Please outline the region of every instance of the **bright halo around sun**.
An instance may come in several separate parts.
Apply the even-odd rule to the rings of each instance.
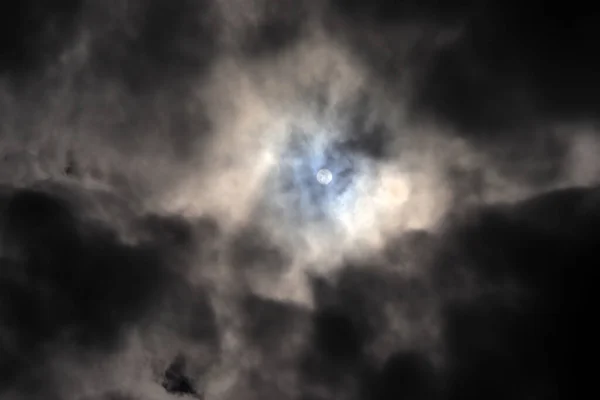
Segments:
[[[344,213],[354,201],[355,183],[358,174],[356,156],[347,152],[337,143],[329,139],[326,132],[312,133],[301,131],[291,133],[289,141],[279,156],[278,168],[270,178],[270,188],[265,190],[267,203],[279,212],[284,220],[294,221],[296,227],[317,223],[322,227],[336,223],[339,213]]]

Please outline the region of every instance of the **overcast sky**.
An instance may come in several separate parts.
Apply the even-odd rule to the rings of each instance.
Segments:
[[[247,0],[24,0],[0,8],[0,398],[8,400],[166,400],[181,397],[227,400],[550,399],[578,397],[566,375],[584,371],[574,357],[592,346],[588,331],[591,270],[597,264],[600,227],[600,135],[600,80],[594,16],[576,1],[558,6],[539,1]],[[332,174],[328,183],[316,179],[321,169]]]

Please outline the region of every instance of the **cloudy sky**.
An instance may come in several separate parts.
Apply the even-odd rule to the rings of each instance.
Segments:
[[[8,400],[166,400],[182,397],[227,400],[556,399],[573,397],[580,384],[567,383],[567,374],[586,372],[573,355],[590,351],[590,269],[600,261],[596,248],[600,237],[600,135],[600,80],[593,13],[575,1],[561,7],[540,1],[246,0],[24,0],[0,10],[0,398]],[[330,172],[330,182],[317,180],[320,169]]]

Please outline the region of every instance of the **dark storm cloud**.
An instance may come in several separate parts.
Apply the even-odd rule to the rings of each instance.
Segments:
[[[310,317],[309,311],[295,305],[251,295],[245,298],[243,302],[244,306],[244,323],[246,335],[248,335],[250,342],[258,347],[271,358],[284,358],[286,353],[290,351],[288,341],[290,337],[300,330],[304,328]]]
[[[352,151],[367,155],[369,157],[377,160],[384,159],[390,149],[386,146],[390,141],[390,133],[382,123],[377,123],[373,126],[369,127],[365,127],[358,119],[360,119],[358,112],[352,128],[348,133],[348,138],[343,145],[345,147]]]
[[[417,62],[419,70],[411,107],[417,119],[433,118],[491,155],[501,172],[512,179],[545,184],[557,178],[563,168],[568,149],[568,137],[556,133],[557,123],[588,123],[598,119],[598,61],[593,52],[595,38],[593,25],[584,7],[579,7],[577,2],[565,7],[547,6],[535,1],[526,3],[510,2],[488,2],[467,18],[457,39],[435,51],[421,63]]]
[[[77,131],[90,136],[99,131],[108,143],[124,153],[138,153],[141,146],[159,145],[162,150],[173,151],[178,159],[190,156],[194,139],[207,136],[211,126],[199,100],[190,98],[196,85],[189,82],[201,78],[217,54],[217,30],[213,1],[176,1],[172,2],[136,1],[109,3],[98,1],[81,2],[72,0],[60,0],[51,4],[34,0],[16,3],[15,10],[8,8],[1,13],[0,76],[3,85],[2,112],[6,114],[2,135],[26,138],[35,146],[38,138],[49,135],[49,131],[70,131],[77,124]],[[86,163],[78,162],[79,152],[68,172],[80,178],[77,168]],[[158,131],[166,135],[149,137]],[[70,135],[65,132],[59,140]]]
[[[445,304],[444,333],[448,355],[448,398],[490,398],[495,399],[536,397],[557,398],[567,383],[567,371],[578,374],[582,367],[574,360],[574,356],[591,344],[587,331],[589,306],[592,296],[588,279],[598,260],[598,234],[600,227],[598,212],[597,189],[569,189],[545,194],[517,205],[492,207],[450,233],[447,244],[450,253],[440,253],[438,277],[441,291],[456,290]],[[455,278],[465,272],[473,284],[457,284]]]
[[[440,398],[441,388],[441,384],[435,370],[427,358],[415,351],[408,351],[404,352],[398,352],[390,356],[372,380],[369,390],[369,394],[365,396],[368,399],[392,400],[401,398],[415,400],[434,400]]]
[[[252,227],[248,227],[239,232],[231,245],[231,253],[233,266],[237,268],[247,269],[254,269],[258,268],[273,272],[278,272],[285,268],[289,261],[285,252],[274,244],[266,231],[259,227],[256,226]]]
[[[344,392],[355,393],[360,391],[368,381],[370,370],[361,357],[361,353],[364,343],[361,334],[362,327],[354,322],[352,317],[335,309],[322,309],[315,312],[312,323],[312,346],[305,351],[300,363],[300,367],[303,390],[301,398],[307,400],[319,398],[337,398],[336,394]]]
[[[425,78],[425,85],[421,100],[422,104],[430,108],[453,124],[473,133],[513,127],[529,123],[535,123],[537,119],[568,120],[583,118],[596,118],[598,113],[597,76],[598,61],[591,49],[595,46],[594,25],[589,13],[577,1],[565,7],[549,6],[538,1],[526,2],[489,2],[468,20],[460,40],[434,57]]]
[[[402,0],[398,1],[390,0],[376,0],[372,1],[352,0],[332,0],[333,9],[346,17],[363,22],[367,22],[375,24],[395,24],[403,22],[410,22],[424,20],[444,22],[459,18],[469,11],[475,2],[468,0],[456,0],[448,1],[428,0],[424,1],[412,0]]]
[[[353,0],[332,0],[326,14],[327,27],[335,37],[339,37],[351,45],[354,55],[365,62],[374,73],[387,82],[390,87],[399,86],[403,79],[411,73],[410,68],[422,69],[422,63],[429,58],[433,49],[453,36],[469,16],[478,9],[477,3],[469,0],[447,1],[420,1],[406,0],[402,1],[384,0],[369,1]]]
[[[12,77],[21,78],[26,77],[31,73],[39,72],[47,63],[52,63],[74,34],[83,3],[81,0],[61,0],[50,2],[39,0],[24,0],[24,1],[4,3],[0,12],[0,74],[8,74]]]
[[[138,397],[129,395],[123,393],[117,392],[108,392],[110,393],[106,393],[99,395],[88,397],[83,398],[80,400],[138,400]]]
[[[259,6],[257,11],[263,14],[257,24],[248,27],[241,44],[242,53],[250,57],[267,57],[278,53],[288,48],[297,42],[301,37],[305,28],[309,15],[307,1],[288,0],[276,1],[278,2],[265,1]]]
[[[398,238],[390,238],[387,243],[382,252],[385,260],[389,265],[397,266],[398,269],[404,267],[409,266],[414,263],[421,264],[426,264],[433,254],[432,250],[436,249],[437,241],[434,235],[425,230],[416,230],[401,233]]]
[[[186,359],[183,355],[179,355],[171,364],[166,371],[163,383],[163,386],[167,392],[182,395],[193,395],[194,397],[198,397],[198,393],[194,383],[187,377],[185,369],[186,369]]]
[[[360,266],[346,265],[337,278],[335,286],[331,287],[327,283],[315,281],[313,289],[315,300],[319,308],[324,310],[323,318],[319,320],[327,325],[327,321],[340,321],[336,325],[349,327],[354,326],[355,333],[347,338],[356,337],[352,342],[361,343],[363,347],[371,344],[377,339],[377,335],[390,329],[384,306],[392,304],[403,308],[398,308],[398,313],[403,313],[404,318],[417,320],[429,311],[428,300],[433,300],[435,296],[422,281],[397,274],[392,271],[384,271],[376,261]],[[328,335],[328,329],[322,329],[323,335]],[[349,318],[347,323],[342,323],[343,318]],[[339,350],[340,355],[346,352]],[[338,341],[340,346],[344,341]],[[359,357],[358,353],[353,357]]]
[[[178,281],[170,287],[169,294],[160,303],[162,315],[152,318],[161,322],[171,330],[175,332],[176,336],[182,340],[194,343],[202,343],[210,346],[214,351],[204,359],[197,359],[187,363],[189,368],[201,370],[206,368],[210,363],[214,361],[213,357],[217,354],[220,346],[215,317],[210,301],[205,292],[183,281]]]
[[[348,385],[348,379],[355,386],[353,392],[362,399],[390,399],[399,397],[421,399],[432,398],[438,384],[436,374],[426,354],[417,349],[408,351],[388,346],[383,362],[375,360],[367,350],[385,335],[400,336],[411,336],[409,332],[395,332],[385,311],[386,307],[392,307],[396,310],[397,316],[406,320],[405,328],[412,331],[419,323],[419,319],[432,312],[428,299],[435,299],[435,295],[424,281],[408,278],[384,269],[374,261],[365,267],[347,266],[342,269],[334,285],[318,278],[313,283],[313,292],[317,308],[312,319],[311,347],[301,362],[305,387],[321,387],[333,394]],[[304,398],[312,399],[309,389]]]
[[[514,205],[487,206],[465,218],[449,223],[440,244],[411,234],[409,239],[400,239],[406,244],[416,240],[430,250],[438,248],[433,258],[423,258],[422,268],[433,261],[432,274],[425,280],[385,274],[375,262],[367,269],[343,268],[334,284],[318,279],[312,283],[317,308],[312,318],[312,338],[300,366],[303,375],[306,399],[316,398],[315,386],[333,398],[353,381],[360,399],[433,399],[486,398],[497,399],[520,398],[560,398],[560,391],[568,386],[567,375],[580,373],[584,367],[575,361],[576,356],[592,345],[589,314],[592,297],[590,278],[598,257],[597,253],[600,224],[598,189],[569,189],[547,193]],[[418,318],[434,310],[439,299],[441,326],[443,363],[434,367],[428,347],[389,348],[383,363],[375,363],[367,354],[368,344],[382,335],[403,336],[406,332],[393,331],[382,311],[386,307],[395,307],[397,315],[404,315],[405,329],[415,329]]]
[[[538,130],[534,128],[530,131],[519,128],[500,135],[496,138],[482,139],[475,139],[471,143],[488,157],[489,163],[487,167],[495,170],[512,183],[534,187],[542,187],[553,184],[567,170],[572,148],[570,138],[553,132],[551,127]],[[484,168],[475,168],[463,165],[450,165],[444,172],[446,182],[453,187],[453,192],[458,202],[468,199],[481,198],[487,186],[486,175],[489,171]]]
[[[331,30],[333,35],[343,36],[351,46],[355,55],[364,60],[376,77],[388,86],[404,92],[408,97],[409,120],[419,123],[438,123],[447,134],[458,135],[490,156],[490,160],[503,176],[523,182],[545,185],[559,177],[568,152],[567,137],[556,133],[557,123],[586,123],[598,119],[598,62],[593,50],[595,43],[594,24],[589,12],[577,2],[566,7],[548,6],[539,2],[489,1],[479,2],[461,1],[439,2],[333,0]],[[376,139],[378,130],[372,136]]]
[[[567,6],[549,5],[535,0],[524,2],[491,0],[482,2],[464,1],[403,1],[381,0],[369,2],[357,0],[332,0],[332,9],[336,14],[378,31],[377,38],[385,42],[384,50],[391,52],[398,51],[399,47],[390,46],[393,38],[397,43],[404,32],[387,28],[414,25],[443,32],[444,27],[453,26],[461,27],[461,34],[434,54],[421,59],[427,63],[418,65],[424,72],[422,93],[418,97],[418,103],[463,129],[477,132],[512,127],[539,117],[550,118],[588,118],[597,116],[598,62],[593,50],[595,43],[593,15],[578,1]],[[391,80],[401,77],[402,69],[397,64],[396,75],[386,77]],[[373,53],[372,64],[381,63],[386,60],[385,56],[379,58]],[[357,52],[370,50],[357,48]]]
[[[380,118],[372,118],[377,112],[376,106],[372,104],[372,100],[367,93],[362,93],[359,97],[348,106],[344,113],[349,116],[346,125],[342,129],[344,136],[341,146],[343,150],[348,152],[348,154],[357,154],[365,156],[373,160],[384,160],[398,155],[392,153],[393,151],[388,144],[394,139],[394,134],[390,128],[385,125],[384,121]]]
[[[2,390],[9,385],[27,385],[22,379],[29,379],[42,359],[43,350],[47,345],[73,346],[101,353],[116,350],[127,329],[148,317],[162,305],[167,293],[181,283],[186,251],[191,249],[191,228],[189,224],[166,218],[153,217],[144,224],[147,229],[158,227],[147,239],[135,245],[124,244],[109,227],[86,222],[80,218],[77,208],[66,199],[39,191],[21,190],[2,195],[2,272],[0,283],[2,335],[0,365]],[[180,309],[179,316],[173,309],[171,326],[180,328],[186,334],[211,340],[215,333],[210,307],[197,293],[187,296],[187,300],[177,306],[175,297],[169,304]],[[194,318],[185,318],[181,312],[194,312]],[[185,297],[185,292],[178,288],[179,297]],[[192,306],[200,301],[200,307]]]
[[[117,15],[117,20],[111,9],[99,4],[91,9],[89,17],[102,33],[91,42],[91,61],[93,70],[101,79],[114,80],[136,94],[143,94],[168,85],[175,85],[197,75],[209,65],[216,52],[216,36],[211,2],[207,0],[184,0],[171,2],[153,1],[129,2],[128,7],[116,8],[123,11],[123,15]]]
[[[215,22],[214,5],[210,0],[194,1],[183,0],[165,3],[160,1],[135,1],[110,5],[100,2],[89,2],[83,12],[83,27],[78,37],[78,45],[84,48],[85,59],[82,66],[65,72],[77,100],[70,108],[69,122],[93,121],[94,128],[104,130],[111,143],[119,142],[119,150],[126,152],[138,152],[141,145],[157,145],[168,151],[172,151],[177,158],[189,157],[194,148],[191,144],[197,138],[206,137],[211,128],[208,117],[199,101],[192,101],[193,89],[198,87],[190,82],[201,79],[217,55],[217,26]],[[169,137],[147,137],[157,130]]]

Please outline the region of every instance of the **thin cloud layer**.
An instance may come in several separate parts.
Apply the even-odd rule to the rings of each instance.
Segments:
[[[519,399],[564,397],[567,372],[584,370],[572,355],[590,346],[587,318],[578,318],[592,301],[587,276],[597,261],[598,193],[596,63],[591,56],[592,24],[574,11],[494,2],[330,1],[221,0],[149,1],[62,1],[49,4],[32,0],[1,14],[0,70],[0,395],[3,399],[112,400],[194,398],[233,400],[268,399]],[[324,167],[333,173],[329,185],[319,183],[315,175]]]

